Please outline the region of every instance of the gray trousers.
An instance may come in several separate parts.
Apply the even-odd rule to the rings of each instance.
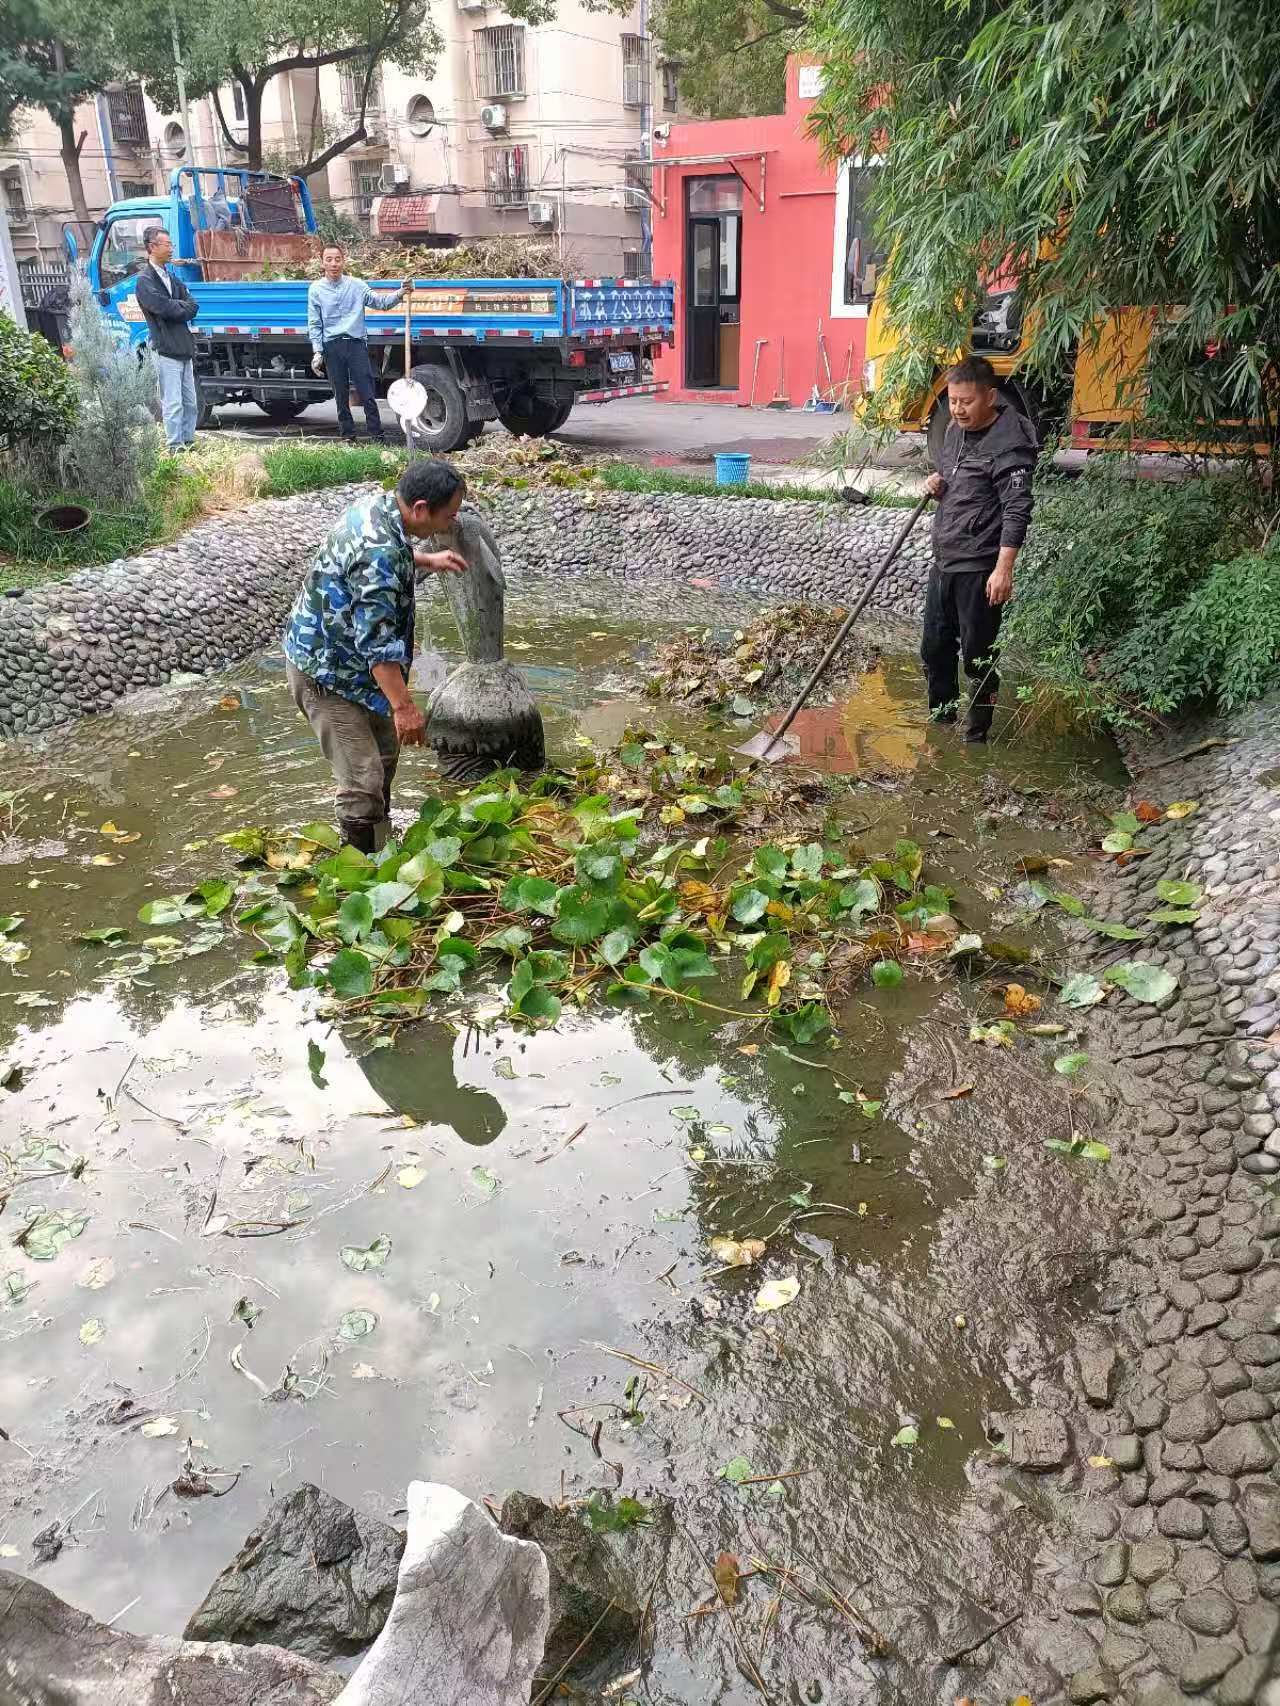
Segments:
[[[310,724],[334,773],[336,788],[336,814],[339,822],[380,824],[389,817],[391,787],[399,757],[399,742],[392,717],[382,715],[322,687],[287,661],[286,674],[292,699]]]

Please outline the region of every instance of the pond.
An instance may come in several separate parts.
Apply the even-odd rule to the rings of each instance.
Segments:
[[[958,1673],[942,1662],[1022,1596],[1042,1532],[1026,1498],[994,1511],[974,1490],[984,1411],[1009,1407],[1013,1381],[963,1329],[937,1228],[974,1190],[980,1156],[930,1140],[901,1093],[909,1046],[930,1027],[975,1081],[991,1054],[967,1043],[968,1012],[995,1011],[986,988],[912,974],[896,991],[862,985],[839,1007],[839,1048],[782,1052],[773,1033],[672,1002],[625,1013],[599,1005],[541,1034],[420,1023],[387,1049],[343,1039],[314,991],[290,992],[281,973],[249,966],[242,934],[177,925],[185,957],[139,956],[138,905],[232,867],[214,837],[243,823],[299,824],[329,815],[329,774],[288,698],[279,657],[155,692],[30,748],[0,750],[0,915],[22,918],[0,976],[0,1108],[8,1174],[0,1173],[0,1387],[3,1557],[76,1605],[134,1631],[176,1633],[274,1496],[307,1479],[384,1518],[400,1509],[411,1477],[445,1481],[477,1497],[520,1486],[554,1500],[604,1489],[675,1500],[677,1532],[657,1585],[650,1699],[674,1702],[759,1700],[723,1617],[688,1617],[712,1592],[704,1561],[725,1550],[762,1568],[741,1590],[738,1623],[779,1700],[952,1700]],[[1054,886],[1079,881],[1090,796],[1124,780],[1111,747],[1021,712],[985,752],[926,724],[916,662],[889,639],[876,668],[801,724],[803,757],[836,777],[840,830],[873,852],[910,833],[965,926],[1037,948],[1050,940],[1043,916],[1017,909],[1022,860],[1061,859]],[[507,637],[544,710],[551,756],[610,746],[637,720],[697,737],[697,720],[644,696],[645,655],[679,620],[670,597],[575,585],[578,614],[565,621],[547,590],[513,595]],[[48,1261],[12,1243],[37,1207],[88,1218]],[[823,1594],[832,1585],[897,1651],[881,1660]],[[1027,1678],[1018,1646],[993,1643],[982,1661],[1012,1694]],[[759,1263],[725,1272],[708,1240],[768,1238]],[[428,760],[407,756],[397,791],[403,809],[436,790]],[[183,1500],[169,1488],[188,1457],[222,1496]],[[795,1277],[800,1295],[773,1314],[752,1307],[762,1282]],[[755,608],[747,600],[707,599],[705,620],[730,626]],[[1021,1113],[1016,1095],[990,1111],[991,1148]],[[38,1567],[32,1542],[54,1522],[65,1544]],[[340,1256],[382,1241],[391,1253],[356,1272]],[[809,1584],[809,1596],[783,1594],[765,1564]],[[91,944],[76,938],[114,925],[131,940]]]

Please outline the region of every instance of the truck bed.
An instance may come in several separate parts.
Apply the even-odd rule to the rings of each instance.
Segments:
[[[674,285],[669,281],[649,283],[623,279],[499,279],[435,280],[415,280],[410,319],[411,339],[466,344],[551,343],[571,347],[616,340],[656,342],[672,340],[674,329]],[[253,339],[307,338],[307,282],[290,280],[231,280],[189,283],[200,310],[192,329],[198,334],[234,336]],[[366,322],[371,341],[404,339],[405,305],[386,312],[368,310]],[[146,334],[134,297],[119,302],[136,342]],[[397,290],[400,279],[369,280],[375,290]]]

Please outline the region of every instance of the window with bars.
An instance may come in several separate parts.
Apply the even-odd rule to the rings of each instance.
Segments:
[[[487,149],[484,155],[487,198],[490,206],[503,207],[523,205],[528,202],[528,149],[521,144]]]
[[[339,68],[340,96],[343,113],[357,114],[360,110],[367,64],[359,61],[352,63],[343,63]],[[382,72],[380,66],[375,66],[369,84],[368,98],[365,110],[370,113],[382,112],[383,106]]]
[[[246,120],[246,106],[243,86],[237,78],[231,83],[231,91],[234,121],[243,124]]]
[[[121,199],[125,200],[152,196],[155,192],[153,183],[149,180],[139,180],[121,179],[120,184]]]
[[[679,67],[672,63],[664,63],[661,68],[662,78],[663,110],[667,113],[677,113],[679,106]]]
[[[630,107],[641,107],[646,103],[648,74],[647,43],[646,37],[624,33],[621,37],[623,72],[623,104]]]
[[[361,171],[356,174],[356,192],[357,214],[363,220],[367,221],[371,218],[373,201],[382,193],[381,180],[381,167],[373,171]]]
[[[498,98],[508,99],[522,96],[525,92],[524,41],[525,32],[523,26],[508,25],[480,29],[475,32],[475,71],[478,96],[485,99]]]
[[[141,84],[132,84],[123,88],[107,91],[107,99],[112,137],[116,144],[127,147],[147,146],[149,141],[146,112]]]
[[[19,167],[4,173],[0,183],[3,190],[9,222],[16,228],[26,227],[31,221],[31,214],[27,199],[23,177]]]
[[[630,249],[624,248],[622,252],[622,277],[630,279],[641,279],[643,269],[642,252],[637,249]]]

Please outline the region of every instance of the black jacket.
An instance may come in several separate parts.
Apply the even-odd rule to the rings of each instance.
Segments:
[[[136,296],[149,330],[151,345],[156,354],[187,360],[193,358],[194,340],[189,323],[198,312],[198,307],[185,283],[170,271],[168,275],[173,286],[172,293],[166,290],[148,261],[137,276]]]
[[[1019,547],[1024,541],[1032,511],[1032,478],[1037,455],[1037,440],[1031,422],[1010,405],[1002,405],[993,424],[981,433],[966,432],[952,421],[946,433],[937,469],[948,484],[937,504],[932,527],[933,553],[940,567],[993,565],[1002,546]]]

